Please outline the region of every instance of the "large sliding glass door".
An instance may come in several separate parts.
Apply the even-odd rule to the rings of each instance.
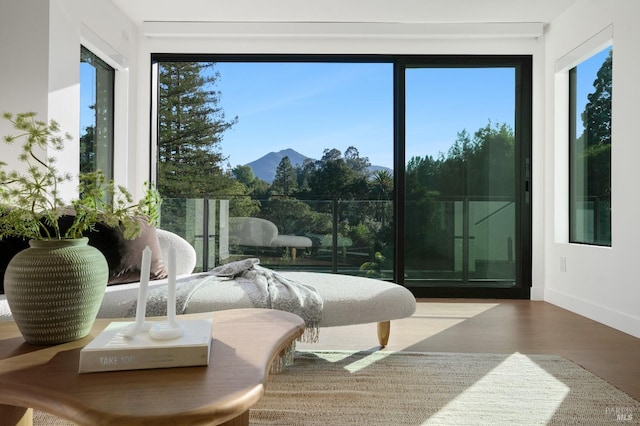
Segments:
[[[457,295],[463,296],[520,297],[528,296],[529,284],[522,273],[528,251],[522,247],[529,244],[528,226],[529,152],[528,119],[521,119],[526,112],[527,95],[523,85],[523,66],[519,63],[480,60],[476,61],[443,60],[436,63],[407,63],[403,69],[404,97],[404,213],[403,245],[404,249],[403,284],[421,294],[438,296]]]
[[[204,207],[212,200],[228,201],[228,212],[217,217],[240,218],[255,217],[272,223],[280,235],[296,238],[300,247],[272,246],[243,239],[234,219],[219,225],[220,233],[202,241],[221,239],[223,227],[228,235],[228,250],[210,248],[208,252],[219,254],[212,264],[257,255],[267,267],[353,274],[394,281],[409,288],[418,296],[499,297],[527,298],[530,285],[530,226],[529,173],[531,134],[531,58],[527,56],[400,56],[194,55],[154,55],[158,84],[157,146],[158,164],[157,184],[166,198],[194,198]],[[167,211],[163,216],[163,226],[168,226],[178,213]]]

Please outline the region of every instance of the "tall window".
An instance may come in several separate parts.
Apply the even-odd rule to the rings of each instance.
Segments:
[[[613,49],[609,47],[592,56],[569,71],[570,91],[570,115],[569,119],[570,139],[570,242],[580,243],[607,246],[611,246],[611,113],[612,91],[612,55]]]
[[[80,72],[81,82],[80,87],[81,91],[80,140],[80,172],[87,172],[102,170],[108,178],[113,178],[113,172],[114,85],[115,75],[115,70],[93,53],[84,47],[81,47],[81,57]]]

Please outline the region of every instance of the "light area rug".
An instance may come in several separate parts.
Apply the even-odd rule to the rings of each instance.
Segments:
[[[574,363],[560,356],[549,355],[388,352],[305,351],[296,353],[294,364],[269,378],[266,394],[250,412],[250,425],[456,425],[583,425],[640,424],[640,403],[623,392]],[[35,411],[34,425],[65,425],[70,424],[47,414]]]

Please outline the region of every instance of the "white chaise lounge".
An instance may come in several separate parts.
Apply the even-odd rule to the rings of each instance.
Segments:
[[[414,313],[416,306],[415,297],[405,288],[396,284],[367,278],[325,273],[301,272],[287,272],[277,271],[284,276],[312,286],[316,289],[323,301],[322,320],[319,327],[339,326],[378,322],[378,337],[380,346],[385,347],[389,338],[391,320],[407,317]],[[191,297],[184,313],[204,312],[253,307],[252,303],[247,294],[231,280],[203,288]],[[115,318],[130,316],[130,306],[137,299],[138,283],[113,285],[107,288],[98,316],[104,318]],[[169,247],[174,247],[176,251],[178,281],[178,285],[189,277],[193,277],[192,272],[196,263],[196,253],[192,246],[178,235],[162,230],[157,230],[163,257],[167,258]],[[4,295],[0,295],[0,320],[11,320],[11,314]],[[165,280],[150,281],[150,290],[168,284]]]

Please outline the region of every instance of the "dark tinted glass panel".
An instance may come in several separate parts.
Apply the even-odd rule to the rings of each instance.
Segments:
[[[87,172],[102,170],[108,178],[113,178],[113,132],[114,88],[115,70],[86,48],[82,47],[80,68],[81,80],[80,88],[81,92],[81,115],[80,120],[81,124],[80,141],[80,166],[81,172]]]

